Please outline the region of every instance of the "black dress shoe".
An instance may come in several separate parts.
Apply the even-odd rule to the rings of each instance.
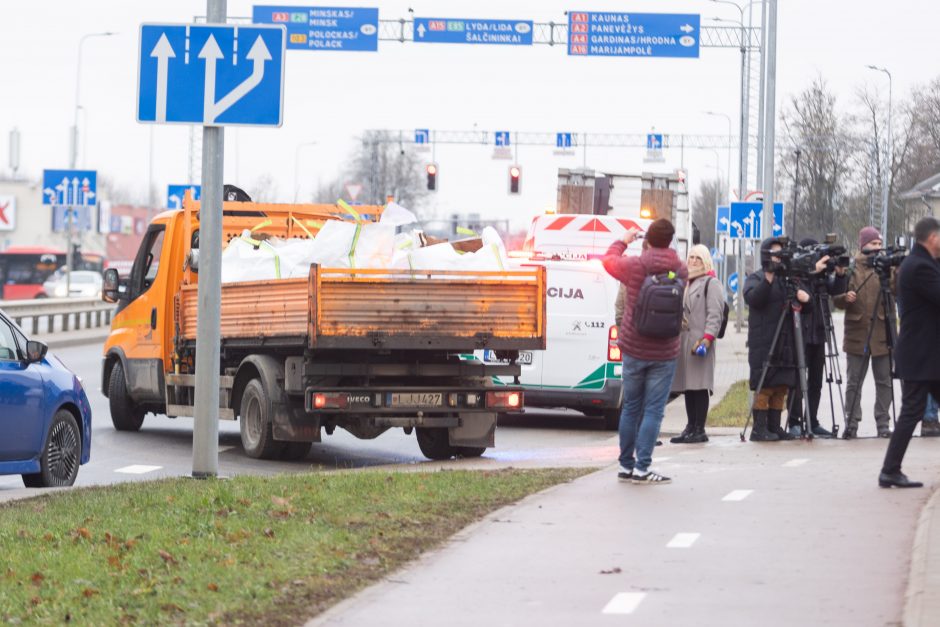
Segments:
[[[900,488],[916,488],[923,487],[923,483],[921,482],[909,480],[907,476],[900,472],[894,473],[887,473],[881,472],[878,481],[880,487],[885,488],[895,487]]]

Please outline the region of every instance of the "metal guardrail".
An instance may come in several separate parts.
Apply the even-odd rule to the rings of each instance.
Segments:
[[[33,335],[74,330],[97,328],[110,325],[115,308],[114,304],[104,302],[97,298],[45,298],[28,300],[0,300],[0,309],[19,326]],[[23,325],[28,321],[29,325]]]

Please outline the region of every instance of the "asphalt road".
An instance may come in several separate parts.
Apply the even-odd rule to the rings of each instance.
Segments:
[[[286,462],[257,460],[246,457],[241,449],[238,423],[221,421],[219,440],[219,470],[221,475],[255,474],[259,475],[391,465],[400,468],[484,466],[489,467],[519,467],[572,465],[601,466],[611,463],[617,456],[616,433],[603,430],[600,419],[588,418],[576,412],[555,411],[530,414],[501,423],[497,433],[497,447],[487,451],[483,459],[432,463],[421,454],[414,435],[406,436],[401,429],[392,429],[373,440],[359,440],[338,428],[331,437],[323,433],[323,442],[314,445],[305,460]],[[192,468],[193,419],[188,418],[169,419],[163,416],[148,415],[139,433],[116,432],[111,423],[107,399],[101,393],[101,354],[99,345],[83,345],[53,351],[82,379],[92,407],[93,421],[91,461],[80,469],[76,486],[100,485],[170,476],[190,476]],[[0,501],[36,493],[23,487],[19,476],[0,476]]]

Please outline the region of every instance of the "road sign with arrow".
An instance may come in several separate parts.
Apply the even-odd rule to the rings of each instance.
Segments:
[[[763,204],[759,202],[731,202],[730,207],[730,223],[728,233],[732,239],[748,239],[757,240],[762,238],[762,226],[761,215]],[[774,203],[774,217],[773,233],[774,237],[783,235],[783,219],[784,207],[783,203]]]
[[[209,126],[239,125],[256,126],[280,126],[282,121],[285,29],[281,26],[189,25],[162,25],[146,24],[141,26],[139,58],[137,117],[139,122],[201,124]]]

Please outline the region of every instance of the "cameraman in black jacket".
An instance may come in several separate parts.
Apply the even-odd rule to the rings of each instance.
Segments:
[[[802,312],[802,326],[807,372],[807,385],[809,398],[811,431],[815,437],[832,438],[832,433],[820,425],[818,418],[818,410],[821,399],[826,357],[826,331],[824,313],[820,308],[825,301],[819,297],[819,291],[825,289],[828,294],[835,295],[845,293],[847,281],[845,267],[836,265],[834,273],[828,276],[823,274],[826,270],[817,273],[808,281],[801,281],[802,286],[813,298],[814,306]],[[788,426],[790,436],[799,437],[802,433],[801,427],[804,410],[804,402],[801,390],[798,385],[789,396],[788,403]],[[801,248],[809,248],[820,245],[816,239],[805,238],[798,243]],[[821,259],[827,262],[830,257],[826,256]]]

